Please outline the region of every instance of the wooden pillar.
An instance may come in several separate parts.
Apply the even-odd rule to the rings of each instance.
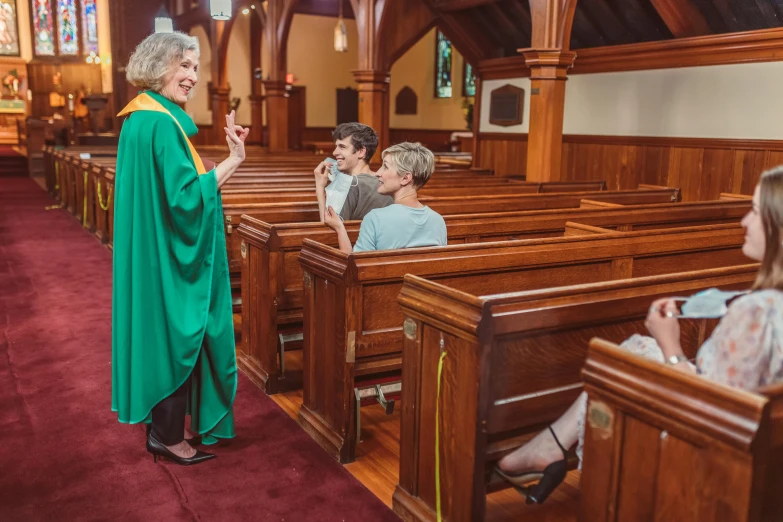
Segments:
[[[270,69],[263,83],[267,108],[268,145],[270,152],[280,152],[289,150],[288,135],[288,96],[285,79],[287,67],[287,41],[294,12],[298,0],[267,0],[266,22],[264,34],[270,55]]]
[[[263,104],[264,100],[263,91],[263,83],[261,78],[256,76],[256,71],[261,69],[262,57],[263,25],[261,16],[254,12],[251,17],[250,23],[251,57],[251,94],[249,97],[251,108],[251,126],[250,133],[247,139],[247,144],[263,145]]]
[[[472,165],[473,168],[481,168],[481,156],[480,149],[481,145],[480,138],[481,106],[482,100],[482,83],[481,75],[478,69],[474,67],[476,86],[476,90],[474,99],[473,126],[472,124],[473,138]]]
[[[359,117],[359,122],[372,127],[378,135],[379,139],[378,151],[380,152],[389,146],[389,84],[390,78],[388,73],[375,70],[356,70],[352,72],[358,85],[359,107],[358,113]]]
[[[225,144],[225,130],[225,115],[229,113],[230,88],[228,81],[228,39],[230,32],[230,25],[221,20],[211,20],[211,40],[212,56],[211,69],[212,79],[209,85],[210,105],[212,116],[212,127],[211,144]]]
[[[530,70],[531,85],[530,122],[528,143],[526,176],[528,181],[555,181],[561,179],[561,162],[566,73],[568,68],[573,64],[576,54],[570,51],[570,36],[577,0],[530,0],[532,28],[531,49],[520,49]]]
[[[523,53],[526,63],[530,69],[531,88],[530,103],[530,126],[529,131],[526,175],[528,181],[556,181],[561,179],[561,164],[565,93],[567,69],[573,65],[575,53],[569,51],[551,50],[532,50]]]
[[[268,80],[263,82],[266,92],[265,98],[267,106],[268,146],[270,152],[281,152],[289,150],[288,137],[288,95],[285,81]]]

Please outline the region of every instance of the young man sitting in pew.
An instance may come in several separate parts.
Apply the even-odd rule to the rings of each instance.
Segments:
[[[337,126],[332,135],[335,142],[334,154],[338,172],[330,179],[332,164],[325,160],[318,165],[314,171],[316,187],[316,193],[321,221],[324,221],[324,214],[327,207],[332,206],[343,220],[361,220],[373,209],[385,207],[393,203],[392,198],[377,191],[378,181],[368,165],[378,146],[378,136],[371,127],[358,123],[345,123]]]
[[[442,246],[447,244],[447,234],[445,222],[439,214],[419,202],[416,192],[425,185],[434,171],[434,156],[430,150],[418,143],[404,142],[386,149],[382,154],[383,164],[376,174],[378,181],[377,193],[393,197],[394,204],[370,211],[363,219],[356,245],[352,247],[342,220],[336,211],[330,205],[327,209],[324,222],[338,233],[339,250],[348,253],[375,250],[382,250],[417,247]]]
[[[680,311],[674,298],[659,299],[652,304],[645,323],[652,337],[635,334],[620,345],[635,354],[674,366],[677,370],[696,373],[722,384],[749,390],[783,381],[783,249],[780,244],[783,239],[783,166],[763,173],[755,190],[751,210],[741,221],[746,233],[742,252],[750,258],[762,262],[752,290],[739,297],[734,293],[707,291],[687,300]],[[586,393],[583,392],[574,404],[559,419],[529,442],[503,458],[495,471],[527,497],[527,503],[542,503],[562,481],[567,473],[567,449],[577,444],[577,453],[581,461],[586,410]],[[694,364],[687,360],[681,346],[678,316],[692,317],[723,317],[711,336],[700,348]],[[528,483],[539,480],[537,484],[527,487]],[[736,297],[729,306],[725,303]]]

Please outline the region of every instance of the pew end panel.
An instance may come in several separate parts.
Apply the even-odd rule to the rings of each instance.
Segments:
[[[479,384],[488,355],[487,349],[478,338],[482,328],[483,304],[480,298],[439,285],[437,292],[429,293],[430,282],[414,276],[405,276],[406,283],[397,300],[405,312],[403,348],[403,376],[400,447],[409,451],[401,451],[400,481],[393,496],[394,511],[404,520],[437,520],[436,506],[435,423],[439,426],[439,447],[445,448],[440,464],[440,485],[444,490],[455,491],[455,498],[476,499],[484,496],[485,455],[478,449],[488,444],[486,411],[489,405],[489,394],[479,397]],[[451,521],[472,520],[483,517],[483,506],[474,500],[464,505],[452,505],[449,497],[443,499],[443,518]],[[472,475],[473,481],[452,482],[452,477]],[[439,419],[451,419],[455,422],[437,422],[436,407]],[[465,512],[463,507],[471,504],[475,511]],[[443,353],[441,381],[437,378]],[[437,314],[439,319],[429,320],[429,314]],[[439,400],[422,400],[425,396]],[[472,448],[463,453],[462,448]]]
[[[447,345],[456,328],[464,338],[473,337],[465,350],[453,344],[446,357],[441,386],[448,386],[451,365],[461,366],[460,358],[481,353],[463,364],[479,365],[478,376],[471,381],[461,374],[460,388],[471,391],[475,399],[470,408],[451,409],[435,394],[425,392],[438,382],[437,369],[430,360],[439,357],[439,347],[422,338],[419,346],[406,339],[404,348],[414,354],[412,362],[404,353],[404,383],[402,403],[400,482],[393,499],[395,510],[407,520],[432,520],[435,505],[434,486],[434,448],[435,403],[441,404],[440,423],[443,430],[456,429],[465,415],[481,430],[473,445],[440,444],[441,501],[444,511],[450,513],[450,520],[483,520],[491,467],[526,434],[536,433],[567,409],[582,390],[580,375],[589,339],[599,334],[619,342],[635,333],[644,332],[643,324],[651,301],[660,297],[686,294],[717,286],[724,288],[747,288],[754,280],[757,264],[636,279],[579,285],[478,298],[412,275],[407,275],[399,300],[407,319],[413,319],[425,333],[431,328],[435,339],[443,335]],[[711,331],[704,321],[682,321],[683,346],[691,356]],[[482,317],[466,321],[459,309],[466,303],[472,303],[471,313]],[[474,468],[446,467],[446,463],[456,461],[472,462]],[[413,396],[404,394],[410,385]],[[425,351],[437,352],[428,356]]]
[[[304,327],[303,334],[303,402],[299,415],[299,423],[326,451],[340,462],[351,462],[355,457],[356,433],[352,428],[355,424],[355,409],[353,405],[353,384],[355,379],[356,343],[356,304],[359,300],[355,271],[348,254],[306,238],[300,259],[303,269],[304,297],[303,310]]]
[[[637,357],[602,339],[592,339],[583,373],[588,397],[583,468],[581,519],[595,521],[622,520],[720,520],[741,522],[782,520],[783,516],[783,470],[781,466],[783,417],[783,384],[752,393],[732,388]]]

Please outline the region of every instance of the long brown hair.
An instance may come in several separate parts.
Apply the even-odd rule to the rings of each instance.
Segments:
[[[762,173],[759,182],[759,211],[765,235],[765,253],[756,280],[753,286],[753,290],[770,289],[776,289],[783,290],[783,250],[781,246],[781,228],[783,228],[783,166],[779,166]]]

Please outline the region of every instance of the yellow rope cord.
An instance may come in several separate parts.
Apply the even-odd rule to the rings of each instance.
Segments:
[[[442,378],[443,362],[447,354],[445,351],[441,353],[438,365],[438,377],[436,410],[435,429],[435,455],[436,505],[437,521],[442,522],[440,483],[440,466],[439,443],[439,408],[441,384]]]
[[[55,190],[59,190],[60,186],[59,181],[59,163],[55,162],[55,175],[56,181]]]
[[[96,189],[99,205],[104,211],[108,211],[110,205],[113,187],[110,186],[108,189],[107,198],[106,204],[104,205],[101,192],[101,184],[99,180],[96,187]]]
[[[83,227],[87,228],[87,199],[88,177],[88,173],[87,171],[84,172],[84,176],[83,207],[83,212],[82,219]]]

